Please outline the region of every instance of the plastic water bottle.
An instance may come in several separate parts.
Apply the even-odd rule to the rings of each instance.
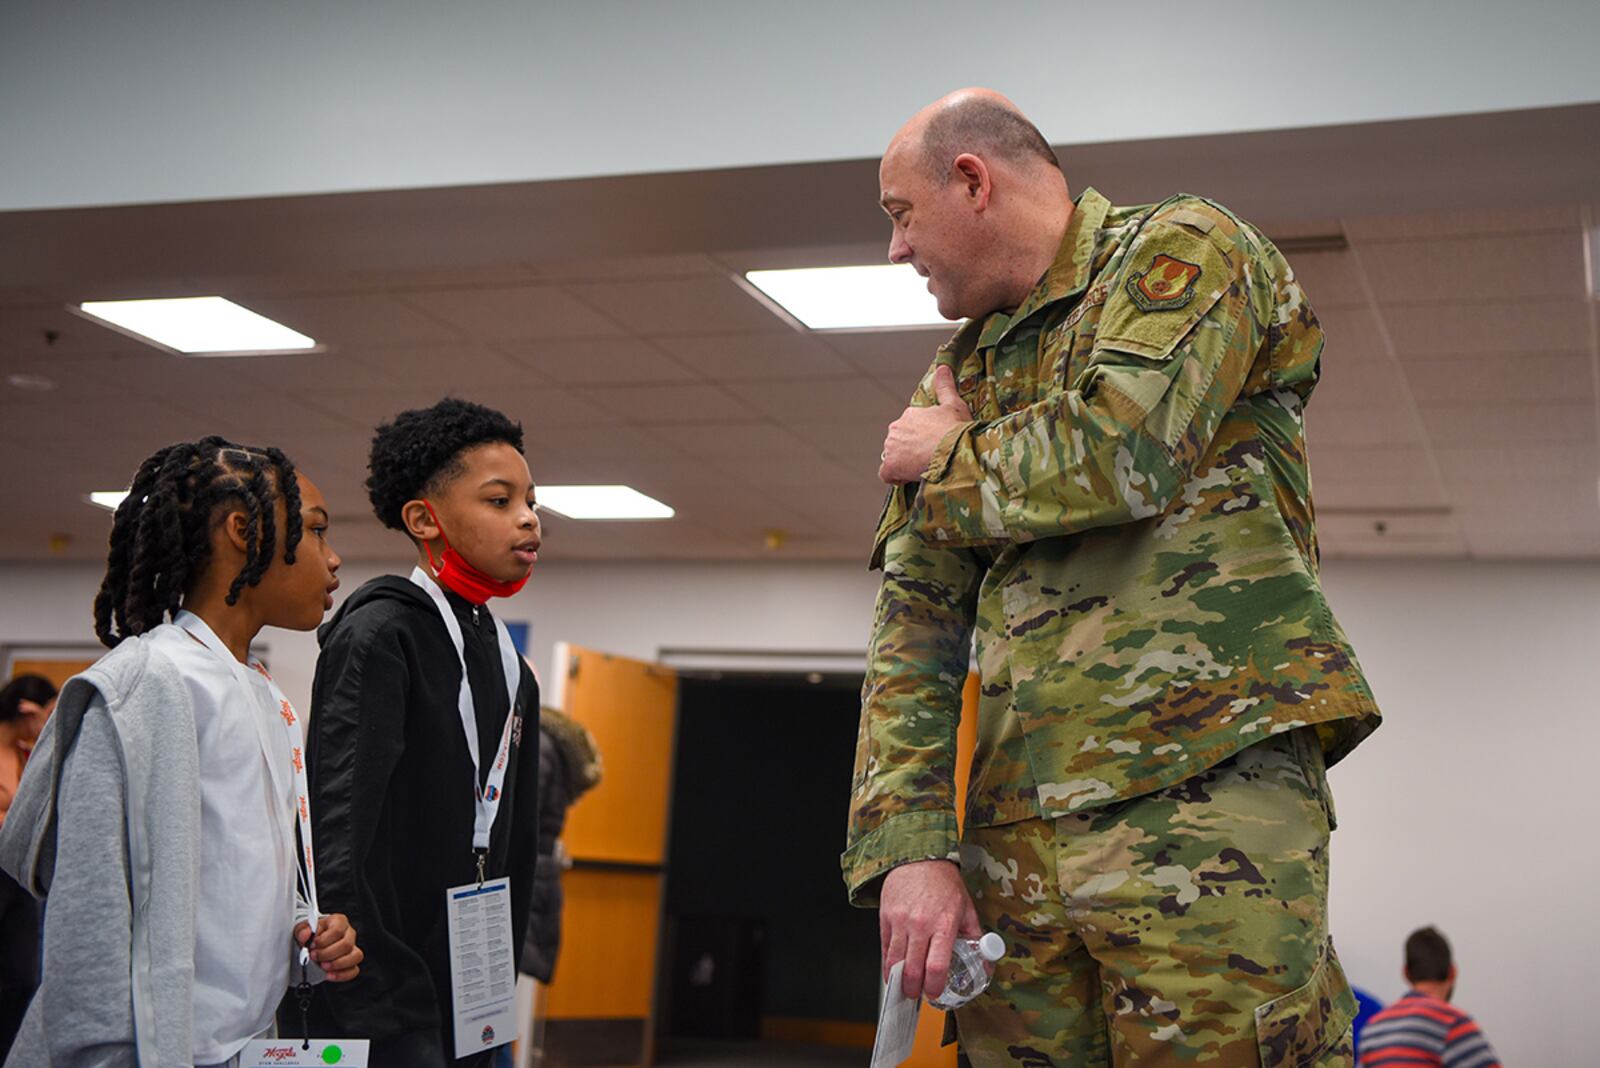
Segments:
[[[955,942],[946,986],[938,996],[927,998],[928,1004],[944,1010],[955,1009],[973,1000],[987,988],[992,978],[992,964],[1005,957],[1006,949],[1004,940],[998,933],[990,932],[977,939],[960,939]]]

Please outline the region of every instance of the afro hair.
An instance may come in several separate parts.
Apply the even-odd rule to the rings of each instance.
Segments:
[[[421,497],[464,470],[461,454],[478,445],[504,442],[522,453],[524,444],[522,427],[494,409],[455,398],[447,398],[428,408],[403,411],[390,422],[380,425],[371,442],[366,486],[375,514],[388,528],[405,531],[402,510],[407,502]]]

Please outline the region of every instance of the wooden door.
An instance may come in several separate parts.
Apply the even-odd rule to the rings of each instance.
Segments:
[[[95,664],[95,658],[88,659],[67,657],[36,657],[20,658],[11,660],[11,678],[27,674],[39,675],[49,680],[58,690],[73,676]]]
[[[556,704],[593,733],[604,765],[601,783],[571,808],[562,838],[574,865],[563,876],[562,946],[553,980],[543,998],[543,1066],[650,1066],[654,1053],[654,1004],[678,696],[677,675],[670,668],[564,644],[556,648]]]

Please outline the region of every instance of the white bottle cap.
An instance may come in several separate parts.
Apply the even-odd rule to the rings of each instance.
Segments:
[[[978,949],[982,957],[989,962],[997,962],[1006,955],[1006,946],[1003,937],[995,932],[987,932],[978,941]]]

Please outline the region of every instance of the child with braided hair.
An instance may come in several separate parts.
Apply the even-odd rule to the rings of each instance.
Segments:
[[[276,1008],[293,981],[353,979],[363,956],[346,917],[318,913],[299,717],[249,648],[263,626],[313,630],[331,605],[340,559],[327,542],[328,508],[319,490],[279,451],[212,438],[166,446],[144,461],[113,520],[106,575],[93,607],[95,632],[111,652],[64,687],[0,832],[0,865],[37,896],[46,898],[42,980],[6,1064],[200,1066],[235,1064],[249,1040],[273,1035]]]

